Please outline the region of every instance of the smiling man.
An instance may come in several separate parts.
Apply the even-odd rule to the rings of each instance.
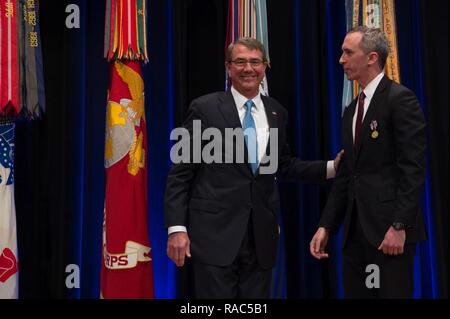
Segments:
[[[389,50],[387,38],[381,30],[362,27],[357,27],[347,33],[342,45],[342,54],[339,61],[348,79],[357,81],[361,88],[359,95],[345,110],[342,121],[342,141],[345,153],[319,224],[319,227],[310,244],[311,255],[319,259],[328,257],[325,248],[330,232],[336,231],[343,221],[343,263],[344,293],[347,298],[413,298],[413,260],[417,241],[426,239],[420,205],[420,200],[425,178],[425,149],[426,145],[424,116],[414,93],[405,87],[388,79],[383,72]],[[374,265],[377,265],[379,286],[368,285],[366,280],[369,275],[366,270]]]
[[[257,48],[248,47],[243,44],[235,43],[227,58],[227,65],[228,75],[232,83],[232,87],[242,95],[248,99],[251,99],[259,95],[259,86],[264,77],[267,64],[265,57],[263,57],[263,53]]]
[[[334,176],[334,165],[338,165],[341,154],[334,161],[303,161],[290,155],[286,139],[287,111],[275,100],[260,94],[259,89],[267,64],[266,54],[262,44],[253,38],[241,38],[229,46],[225,63],[231,84],[230,91],[213,93],[200,97],[191,103],[184,126],[193,140],[193,122],[200,119],[202,130],[216,127],[225,137],[225,130],[241,128],[244,133],[233,142],[245,145],[245,162],[230,161],[195,163],[191,160],[174,164],[168,176],[165,199],[165,217],[169,235],[167,247],[167,255],[180,267],[185,264],[185,257],[192,257],[196,298],[268,298],[270,294],[271,268],[275,265],[279,232],[277,221],[279,201],[276,184],[277,177],[318,182]],[[277,143],[278,170],[274,173],[265,173],[262,168],[264,155],[272,150],[268,145],[269,135],[272,143]],[[279,133],[272,135],[273,129]],[[226,154],[221,154],[222,160]]]

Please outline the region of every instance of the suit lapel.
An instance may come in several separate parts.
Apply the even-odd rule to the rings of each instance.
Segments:
[[[269,129],[274,128],[279,128],[278,121],[278,115],[275,109],[268,98],[266,96],[262,95],[261,94],[261,98],[263,102],[266,116],[268,123]],[[270,154],[270,144],[272,136],[271,137],[269,133],[269,137],[268,139],[266,148],[263,159],[261,162],[266,162],[267,158],[266,160],[267,155],[265,154]],[[259,174],[259,170],[258,168],[258,172]]]
[[[376,112],[378,108],[384,101],[385,96],[385,92],[387,88],[390,81],[386,76],[384,76],[376,89],[369,106],[363,121],[360,141],[356,147],[356,154],[355,159],[357,160],[369,130],[370,130],[370,124],[375,118]]]
[[[343,120],[343,127],[345,131],[344,133],[345,137],[345,141],[343,141],[344,146],[345,145],[349,145],[349,149],[346,152],[350,158],[350,162],[354,167],[355,155],[355,148],[353,144],[353,118],[356,106],[356,99],[354,99],[348,107],[347,112],[346,110],[346,115]]]
[[[268,122],[269,128],[278,128],[278,115],[277,113],[271,104],[269,99],[265,96],[261,95],[261,98],[263,102],[266,115]]]
[[[235,102],[232,95],[230,91],[227,91],[223,96],[223,97],[220,101],[219,109],[228,125],[225,127],[234,128],[242,128]]]
[[[227,91],[223,96],[223,98],[219,99],[220,104],[219,105],[219,109],[226,123],[225,127],[234,129],[238,128],[242,128],[237,109],[236,104],[232,95],[230,91]],[[250,165],[248,162],[248,151],[246,146],[244,142],[244,163],[235,163],[236,166],[247,175],[253,176]],[[238,149],[234,143],[233,149],[235,153]],[[234,157],[236,159],[236,153]]]

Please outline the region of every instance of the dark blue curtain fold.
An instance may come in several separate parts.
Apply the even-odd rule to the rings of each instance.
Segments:
[[[79,266],[80,272],[80,288],[67,289],[69,298],[99,298],[99,281],[101,254],[103,209],[105,177],[103,165],[104,151],[105,113],[108,79],[108,68],[102,51],[104,21],[100,18],[98,13],[105,11],[105,1],[94,1],[80,0],[71,2],[79,6],[80,12],[80,28],[67,30],[64,34],[66,76],[61,79],[66,87],[66,93],[63,107],[67,108],[68,115],[67,122],[68,164],[67,179],[69,190],[67,227],[68,231],[67,252],[67,264],[74,264]]]
[[[164,197],[166,177],[171,165],[169,156],[171,144],[169,140],[170,132],[174,127],[175,92],[174,87],[174,65],[173,58],[174,54],[173,31],[173,5],[172,0],[166,1],[149,1],[147,17],[149,25],[148,38],[150,61],[143,69],[145,85],[145,99],[148,141],[148,174],[149,192],[148,196],[149,208],[149,226],[152,249],[152,256],[155,291],[155,298],[176,298],[176,277],[175,266],[168,258],[166,254],[167,231],[164,225]]]
[[[436,173],[441,174],[442,178],[448,177],[448,168],[436,172],[435,169],[439,162],[448,160],[448,150],[438,154],[434,151],[437,144],[448,142],[448,124],[443,125],[432,119],[437,115],[444,118],[448,118],[448,99],[433,105],[433,96],[437,94],[445,97],[445,91],[439,91],[437,86],[448,82],[448,41],[436,41],[436,37],[441,40],[444,33],[448,33],[448,2],[442,1],[427,2],[418,0],[411,1],[397,0],[396,4],[401,82],[416,93],[427,121],[427,136],[428,140],[427,157],[427,173],[424,192],[422,199],[422,206],[428,234],[428,240],[419,244],[416,252],[415,261],[416,272],[415,277],[415,298],[437,298],[448,295],[441,281],[446,277],[442,269],[448,267],[448,253],[439,255],[438,252],[442,246],[446,246],[448,252],[448,236],[446,241],[437,239],[443,235],[437,226],[443,215],[448,215],[439,210],[439,205],[442,201],[448,188],[438,186]],[[433,62],[430,58],[430,52],[440,51],[441,60]],[[445,135],[439,135],[434,132],[438,127],[447,131]],[[442,72],[444,68],[447,72]],[[438,112],[437,107],[441,107]],[[448,209],[448,199],[446,204]]]
[[[341,54],[342,39],[344,38],[346,30],[345,19],[345,7],[341,1],[326,1],[324,5],[325,15],[325,33],[326,43],[325,47],[326,57],[326,120],[325,124],[327,128],[323,130],[328,132],[325,137],[325,146],[327,150],[326,154],[331,158],[341,150],[341,117],[342,111],[340,107],[342,98],[343,80],[342,68],[338,62]],[[330,259],[331,267],[328,278],[329,282],[329,296],[334,296],[338,298],[343,298],[342,261],[341,247],[342,233],[341,229],[334,239],[330,244],[332,253]]]

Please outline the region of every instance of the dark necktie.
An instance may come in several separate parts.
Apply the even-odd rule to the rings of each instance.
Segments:
[[[248,100],[245,104],[246,110],[244,117],[243,122],[244,137],[248,152],[248,159],[252,169],[253,174],[255,174],[257,170],[258,166],[258,155],[257,138],[255,122],[251,113],[252,108],[254,104],[252,100]]]
[[[361,132],[363,119],[364,109],[364,103],[365,95],[363,91],[359,94],[358,107],[356,122],[355,129],[355,135],[354,144],[355,146],[359,144]]]

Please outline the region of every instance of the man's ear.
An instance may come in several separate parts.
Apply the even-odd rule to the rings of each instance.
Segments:
[[[227,79],[226,77],[227,82],[227,86],[229,89],[232,85],[232,84],[230,76],[230,65],[232,65],[228,62],[225,62],[225,66],[227,74]]]
[[[371,66],[377,63],[378,63],[379,56],[377,52],[370,52],[368,56],[369,57],[368,61],[368,65]]]
[[[228,78],[230,75],[230,70],[229,72],[230,64],[229,62],[225,62],[225,66]]]

